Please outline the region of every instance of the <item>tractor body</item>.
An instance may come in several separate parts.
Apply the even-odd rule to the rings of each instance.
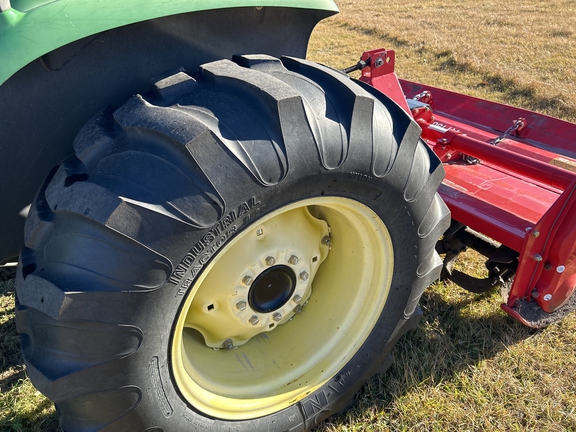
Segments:
[[[356,66],[340,71],[305,60],[309,36],[318,22],[338,11],[332,0],[123,1],[105,0],[0,0],[0,203],[0,265],[20,256],[16,279],[16,318],[28,374],[38,389],[56,403],[63,430],[309,431],[329,416],[347,409],[366,380],[391,365],[391,350],[398,339],[419,322],[421,293],[442,274],[471,292],[482,293],[501,285],[504,311],[529,327],[543,327],[576,310],[576,125],[539,114],[397,79],[394,70],[395,52],[379,49],[364,53]],[[454,260],[469,247],[486,256],[486,278],[473,277],[454,268]],[[360,80],[352,80],[343,72],[360,71]]]

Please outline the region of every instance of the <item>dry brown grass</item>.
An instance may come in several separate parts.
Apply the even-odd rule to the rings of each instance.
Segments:
[[[338,3],[342,13],[322,23],[315,32],[310,48],[309,56],[317,61],[339,67],[352,65],[364,50],[381,47],[397,50],[397,74],[403,78],[532,109],[572,121],[576,121],[576,2],[569,0],[517,0],[481,2],[470,0],[418,1],[344,0]]]
[[[573,377],[576,371],[576,317],[572,316],[560,323],[541,331],[529,329],[505,316],[499,309],[500,297],[497,293],[479,296],[467,293],[451,284],[437,283],[425,293],[421,303],[425,315],[419,328],[401,340],[393,353],[395,364],[387,373],[373,378],[360,393],[353,408],[345,415],[331,419],[319,428],[316,432],[387,431],[558,431],[576,431],[576,384]]]

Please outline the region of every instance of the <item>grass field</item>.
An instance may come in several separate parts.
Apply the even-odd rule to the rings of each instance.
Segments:
[[[576,315],[540,331],[528,329],[504,315],[499,308],[500,294],[472,295],[450,284],[438,282],[428,289],[420,303],[425,313],[420,327],[403,338],[393,353],[396,362],[386,374],[374,377],[357,396],[354,406],[346,414],[332,418],[318,428],[316,432],[390,431],[576,431]],[[314,60],[339,68],[354,64],[364,50],[380,47],[395,49],[397,54],[396,69],[400,77],[535,110],[576,122],[576,3],[571,0],[510,0],[506,2],[450,1],[421,1],[343,0],[338,2],[342,12],[318,26],[311,42],[309,56]],[[0,281],[0,431],[58,431],[57,418],[52,404],[36,391],[26,378],[15,329],[13,283]],[[459,266],[472,273],[481,272],[481,260],[472,253],[459,261]]]

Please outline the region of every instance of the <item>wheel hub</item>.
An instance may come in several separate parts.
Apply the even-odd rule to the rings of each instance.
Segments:
[[[296,276],[293,270],[289,266],[283,265],[278,265],[265,270],[259,275],[252,285],[248,294],[248,298],[250,306],[254,311],[262,313],[267,313],[275,311],[285,305],[287,301],[291,298],[296,286]]]
[[[202,334],[206,346],[216,349],[225,348],[229,350],[245,344],[256,335],[274,330],[278,326],[286,323],[302,310],[302,304],[310,298],[312,282],[320,265],[327,256],[331,244],[324,239],[329,238],[329,228],[326,222],[312,216],[305,206],[281,214],[255,227],[239,239],[234,245],[215,265],[199,288],[186,319],[185,326]]]

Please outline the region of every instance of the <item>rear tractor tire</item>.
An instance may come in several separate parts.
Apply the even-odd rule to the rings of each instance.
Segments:
[[[419,138],[419,128],[404,111],[384,96],[331,69],[299,59],[243,56],[204,65],[194,78],[181,72],[157,82],[151,95],[134,97],[117,110],[106,110],[87,123],[74,142],[75,153],[54,170],[40,190],[28,218],[17,283],[17,320],[28,373],[34,384],[55,403],[65,431],[305,431],[347,406],[366,379],[388,366],[392,345],[409,326],[423,290],[438,277],[442,265],[433,247],[449,223],[449,212],[435,191],[444,175],[441,165]]]

